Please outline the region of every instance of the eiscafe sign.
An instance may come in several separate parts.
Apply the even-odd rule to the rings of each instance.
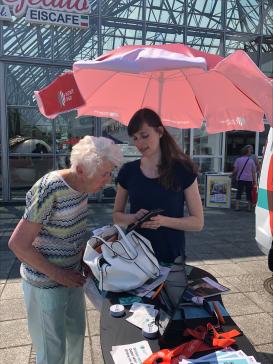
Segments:
[[[2,0],[4,5],[0,5],[0,15],[1,13],[1,6],[7,10],[11,9],[14,16],[19,17],[25,16],[26,21],[30,23],[46,24],[82,28],[89,28],[89,16],[88,16],[90,9],[88,0]],[[7,21],[12,19],[3,19]]]
[[[7,21],[11,21],[12,19],[12,18],[9,7],[5,5],[1,5],[0,3],[0,21],[2,20]]]

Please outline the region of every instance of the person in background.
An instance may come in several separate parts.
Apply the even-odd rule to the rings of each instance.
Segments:
[[[256,169],[256,165],[254,161],[251,157],[251,149],[248,145],[242,149],[242,156],[236,159],[234,165],[234,169],[232,173],[236,175],[237,183],[237,189],[235,206],[235,210],[238,211],[240,208],[240,202],[243,191],[245,190],[248,203],[248,211],[252,210],[251,194],[253,185],[257,185]]]
[[[121,162],[121,153],[110,139],[85,136],[71,149],[71,168],[49,172],[36,182],[26,195],[26,206],[24,214],[11,236],[9,243],[9,247],[22,262],[20,271],[23,279],[23,285],[24,297],[27,310],[29,332],[35,349],[37,364],[81,364],[83,360],[83,350],[85,330],[85,305],[83,287],[85,280],[82,271],[82,256],[86,241],[87,228],[86,224],[88,205],[88,193],[98,192],[110,180],[112,169]]]
[[[114,223],[127,226],[137,221],[149,210],[160,208],[165,211],[142,224],[138,232],[150,240],[156,256],[159,261],[165,263],[172,263],[178,255],[185,259],[185,231],[200,231],[203,227],[204,222],[202,205],[197,182],[197,174],[193,163],[190,158],[183,153],[161,122],[160,116],[151,109],[145,108],[137,111],[130,120],[128,127],[128,133],[134,144],[142,155],[141,159],[124,164],[119,173],[117,179],[118,184],[113,216]],[[184,216],[184,205],[185,201],[188,209],[189,216]],[[130,202],[130,213],[125,213],[128,198]]]
[[[258,179],[260,174],[261,168],[258,157],[255,153],[254,155],[254,149],[252,145],[247,145],[243,148],[249,148],[250,152],[250,158],[253,159],[254,162],[256,166],[257,175]]]

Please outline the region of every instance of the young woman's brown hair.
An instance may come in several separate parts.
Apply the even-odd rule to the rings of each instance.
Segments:
[[[131,138],[136,132],[138,132],[144,123],[148,124],[147,125],[156,129],[160,127],[164,131],[160,140],[161,154],[161,160],[158,166],[160,184],[167,189],[171,189],[175,191],[179,190],[178,184],[175,178],[175,166],[180,163],[186,170],[192,173],[197,173],[197,169],[191,158],[184,153],[182,151],[179,147],[176,142],[166,129],[162,123],[161,119],[158,114],[154,111],[148,108],[144,108],[137,111],[132,117],[128,125],[128,134]]]

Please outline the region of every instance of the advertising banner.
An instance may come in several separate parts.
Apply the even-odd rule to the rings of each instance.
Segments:
[[[205,206],[208,207],[226,208],[230,208],[231,204],[231,180],[229,175],[221,174],[206,174],[206,185],[205,202]]]

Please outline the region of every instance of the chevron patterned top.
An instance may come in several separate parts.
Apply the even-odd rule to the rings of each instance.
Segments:
[[[37,181],[27,193],[26,198],[26,207],[23,218],[31,222],[42,224],[42,228],[33,243],[37,250],[52,263],[67,269],[81,269],[81,254],[86,242],[86,224],[88,195],[85,193],[81,193],[71,188],[64,180],[56,170],[47,174]],[[37,271],[27,264],[22,263],[21,268],[21,274],[22,278],[32,285],[42,288],[51,288],[59,286],[59,284],[51,280],[45,275]]]

